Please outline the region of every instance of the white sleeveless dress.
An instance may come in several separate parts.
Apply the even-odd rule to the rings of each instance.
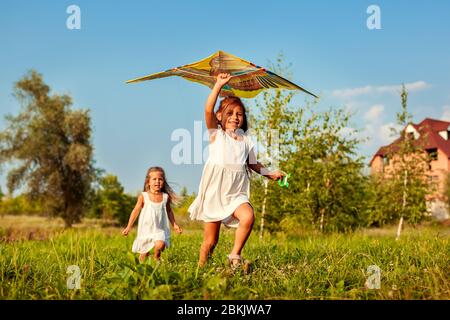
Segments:
[[[163,193],[163,199],[159,204],[151,201],[147,192],[142,192],[144,199],[144,205],[139,215],[137,236],[133,243],[132,252],[139,253],[148,253],[154,246],[156,241],[160,240],[165,242],[166,247],[169,247],[170,243],[170,231],[168,215],[166,210],[166,206],[169,194]]]
[[[249,154],[254,160],[254,144],[248,136],[244,135],[241,141],[233,138],[220,128],[217,131],[214,142],[209,144],[209,156],[204,167],[197,197],[189,207],[188,211],[192,220],[201,220],[205,222],[213,222],[220,221],[229,227],[238,227],[239,221],[232,215],[239,206],[244,203],[250,203],[249,199],[250,195],[250,186],[248,173],[246,164]]]

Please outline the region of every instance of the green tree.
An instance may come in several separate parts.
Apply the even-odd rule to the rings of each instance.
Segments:
[[[301,107],[292,105],[293,92],[278,91],[274,94],[268,92],[264,94],[262,103],[257,103],[251,120],[252,126],[257,132],[258,141],[263,146],[263,150],[258,150],[258,157],[263,159],[262,163],[270,167],[275,164],[291,175],[289,189],[281,188],[275,183],[269,183],[257,176],[252,179],[252,201],[256,212],[261,212],[260,238],[265,227],[272,231],[282,229],[287,225],[312,227],[322,231],[331,230],[350,230],[362,224],[366,178],[362,174],[363,158],[356,155],[357,146],[361,141],[357,136],[357,130],[350,129],[350,115],[340,109],[317,112],[317,101],[307,102]],[[273,68],[276,72],[289,78],[288,68],[283,66],[283,57],[281,56]]]
[[[295,91],[285,91],[277,90],[276,93],[264,91],[261,99],[256,100],[252,110],[250,120],[252,132],[257,139],[260,150],[258,150],[258,160],[269,169],[279,169],[274,167],[282,161],[283,157],[289,153],[290,145],[284,142],[290,140],[292,132],[292,118],[296,111],[289,104],[295,95]],[[276,199],[278,190],[271,184],[267,178],[254,175],[252,178],[253,189],[259,190],[263,190],[263,193],[256,192],[254,199],[262,205],[257,207],[261,213],[259,224],[260,230],[260,239],[262,239],[266,223],[266,212],[270,212],[269,222],[279,212],[267,209],[271,206],[271,199]],[[268,63],[270,69],[274,72],[283,76],[288,79],[292,78],[292,74],[290,70],[291,65],[286,65],[284,56],[281,52],[277,58],[275,63],[271,62]]]
[[[284,154],[280,163],[282,168],[291,175],[288,188],[281,188],[276,184],[270,184],[268,189],[267,214],[268,227],[270,231],[285,230],[290,227],[294,229],[315,229],[323,232],[335,230],[340,231],[350,231],[364,224],[363,219],[366,209],[367,178],[361,173],[364,166],[364,158],[357,155],[357,147],[361,141],[355,129],[350,129],[350,115],[340,109],[317,112],[317,102],[306,103],[304,107],[291,114],[290,118],[292,130],[289,139],[284,140]],[[259,212],[264,199],[263,186],[255,181],[252,187],[252,202]]]
[[[91,144],[91,128],[89,110],[75,110],[71,109],[72,99],[69,95],[50,95],[50,87],[44,83],[42,75],[35,71],[31,71],[15,84],[15,96],[20,102],[23,110],[16,116],[6,115],[7,127],[0,134],[0,163],[11,162],[18,165],[8,172],[7,179],[8,188],[11,193],[26,184],[26,195],[31,199],[40,199],[51,216],[59,216],[63,218],[67,227],[80,221],[87,204],[88,195],[95,172],[93,165],[93,148]]]
[[[3,199],[0,203],[0,214],[23,215],[23,214],[28,215],[44,215],[45,213],[39,200],[37,201],[32,201],[25,195],[19,195],[15,197],[10,197]]]
[[[374,208],[374,214],[371,216],[370,221],[376,221],[374,215],[378,217],[378,220],[387,221],[398,219],[398,225],[396,239],[400,238],[403,225],[405,220],[413,224],[420,222],[425,216],[427,209],[426,197],[435,188],[427,180],[427,168],[430,159],[424,151],[423,144],[426,140],[426,136],[422,136],[419,140],[413,133],[406,130],[407,126],[412,124],[412,116],[409,112],[407,106],[408,92],[403,84],[401,95],[401,109],[397,114],[397,125],[403,129],[399,130],[391,128],[392,134],[399,137],[398,141],[392,145],[387,155],[389,162],[389,167],[382,177],[374,180],[375,183],[382,184],[375,187],[378,191]]]
[[[180,197],[183,198],[188,196],[188,192],[186,187],[185,186],[181,189],[180,193]]]
[[[130,214],[136,204],[137,198],[125,193],[123,187],[115,175],[108,174],[99,179],[99,187],[95,192],[92,203],[91,216],[108,220],[116,220],[122,225],[128,221]]]
[[[393,222],[399,215],[398,201],[392,201],[392,196],[391,192],[395,187],[391,179],[386,179],[380,174],[370,175],[368,182],[368,192],[366,200],[367,204],[367,210],[365,216],[365,224],[369,227],[382,227]]]
[[[361,225],[361,218],[364,210],[365,184],[365,178],[362,174],[364,158],[357,155],[357,147],[361,141],[358,137],[357,130],[350,128],[350,114],[340,109],[319,112],[314,109],[317,104],[308,104],[297,114],[293,140],[294,151],[287,160],[285,165],[287,170],[293,173],[291,186],[284,193],[284,208],[286,215],[296,216],[299,221],[323,232],[328,230],[349,231]]]

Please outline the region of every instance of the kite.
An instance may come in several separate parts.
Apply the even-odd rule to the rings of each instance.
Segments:
[[[228,83],[222,88],[220,96],[235,96],[243,98],[252,98],[256,96],[265,89],[279,89],[300,90],[317,98],[314,94],[288,80],[283,78],[268,70],[252,63],[230,54],[222,51],[218,51],[205,59],[194,63],[174,68],[161,72],[126,81],[126,83],[131,83],[173,76],[179,76],[187,80],[199,83],[207,86],[213,88],[218,74],[223,73],[229,73],[232,77]]]

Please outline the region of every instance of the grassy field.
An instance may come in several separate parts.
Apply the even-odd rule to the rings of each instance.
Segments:
[[[252,234],[243,256],[253,262],[248,270],[231,271],[225,262],[232,245],[234,231],[224,229],[213,259],[204,269],[197,269],[198,250],[203,238],[198,225],[185,225],[185,234],[172,236],[172,246],[164,252],[160,263],[150,260],[143,264],[138,263],[137,256],[130,253],[135,232],[126,238],[120,235],[120,228],[102,227],[96,220],[87,220],[71,230],[63,230],[61,221],[35,217],[20,217],[6,216],[0,219],[0,299],[450,299],[450,232],[448,226],[422,226],[415,229],[408,227],[399,241],[394,240],[395,229],[371,230],[358,231],[352,234],[335,234],[327,235],[307,234],[294,236],[282,235],[266,237],[261,243],[256,233]],[[370,265],[377,265],[381,270],[381,289],[367,289],[364,284],[371,274],[367,270]],[[81,279],[79,290],[68,288],[67,281],[75,275],[68,272],[68,266],[78,265]]]

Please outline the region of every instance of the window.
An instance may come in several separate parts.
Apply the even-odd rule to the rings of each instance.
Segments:
[[[379,171],[384,172],[385,172],[386,167],[389,166],[389,158],[386,156],[382,156],[382,163],[381,170]]]
[[[437,148],[432,148],[434,149],[428,149],[426,150],[427,152],[428,157],[431,161],[438,160],[438,153]]]

